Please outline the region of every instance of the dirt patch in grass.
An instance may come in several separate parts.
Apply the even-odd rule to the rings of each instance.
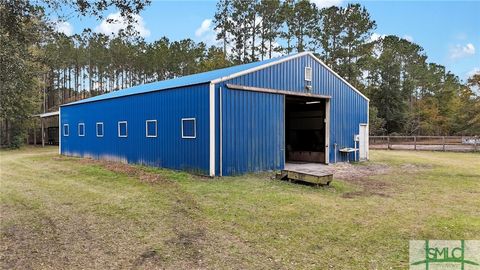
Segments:
[[[399,166],[401,170],[407,172],[412,173],[427,169],[431,169],[435,166],[433,166],[429,164],[418,164],[404,163],[406,164],[402,164]]]
[[[391,170],[390,166],[383,164],[354,165],[349,163],[342,162],[332,165],[334,172],[335,177],[340,179],[349,180],[364,179],[370,176],[376,175],[387,174]]]
[[[154,173],[143,170],[137,166],[132,165],[119,162],[108,161],[102,160],[97,160],[85,158],[79,160],[81,163],[86,164],[99,165],[108,170],[113,172],[118,173],[124,174],[138,179],[142,182],[151,184],[160,183],[171,183],[173,182],[159,174]]]
[[[359,191],[347,192],[342,194],[342,197],[345,198],[365,197],[371,196],[390,197],[392,196],[388,194],[383,192],[377,191],[364,190],[366,189]]]
[[[33,154],[17,151],[0,154],[1,177],[0,200],[0,269],[267,269],[408,269],[408,239],[470,239],[480,235],[477,198],[480,191],[478,155],[446,153],[422,153],[372,152],[372,162],[365,164],[339,164],[341,168],[335,176],[339,183],[337,193],[286,185],[273,181],[267,181],[269,174],[251,175],[211,180],[177,172],[123,164],[106,164],[97,161],[66,157],[56,158],[57,148],[49,151],[32,150]],[[433,164],[431,172],[422,164]]]
[[[376,177],[379,176],[384,176],[397,173],[404,174],[416,174],[423,170],[430,169],[434,167],[426,164],[418,164],[404,163],[396,166],[380,163],[358,164],[354,165],[349,163],[338,163],[333,166],[335,178],[341,179],[360,188],[360,190],[349,192],[342,194],[342,197],[347,198],[351,198],[369,196],[392,197],[399,191],[400,187],[396,186],[394,181],[390,181],[385,177]]]
[[[338,163],[333,165],[334,177],[345,181],[359,187],[361,190],[343,193],[341,197],[348,198],[352,198],[366,196],[374,196],[389,197],[392,195],[387,193],[387,188],[392,184],[371,177],[374,176],[387,174],[393,169],[389,166],[384,164],[355,165],[348,163]]]

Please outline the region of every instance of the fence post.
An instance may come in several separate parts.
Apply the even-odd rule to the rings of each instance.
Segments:
[[[390,136],[387,136],[387,150],[390,150]]]
[[[417,150],[417,138],[418,137],[414,136],[414,150]]]
[[[446,150],[445,145],[445,136],[442,136],[443,150],[444,152]]]
[[[36,146],[37,144],[37,138],[36,135],[37,137],[36,127],[37,129],[36,125],[36,121],[34,121],[33,136],[33,145]]]
[[[42,147],[46,146],[45,145],[45,135],[44,131],[45,127],[44,119],[42,117],[41,120],[41,129],[42,143]]]
[[[477,140],[480,138],[478,136],[474,136],[474,150],[475,152],[478,151],[477,144]]]

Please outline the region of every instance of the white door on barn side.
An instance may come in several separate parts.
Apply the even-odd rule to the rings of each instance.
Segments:
[[[368,160],[369,142],[368,124],[360,124],[359,129],[359,159],[362,160]]]

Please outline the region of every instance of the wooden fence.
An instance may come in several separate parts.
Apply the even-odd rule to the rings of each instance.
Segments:
[[[469,152],[480,151],[480,136],[369,136],[369,145],[370,149],[408,150],[419,150],[442,151]]]

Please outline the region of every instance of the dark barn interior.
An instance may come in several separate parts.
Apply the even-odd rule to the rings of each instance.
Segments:
[[[286,162],[304,162],[325,163],[325,113],[326,101],[321,99],[307,97],[287,96],[285,104],[285,126]]]

